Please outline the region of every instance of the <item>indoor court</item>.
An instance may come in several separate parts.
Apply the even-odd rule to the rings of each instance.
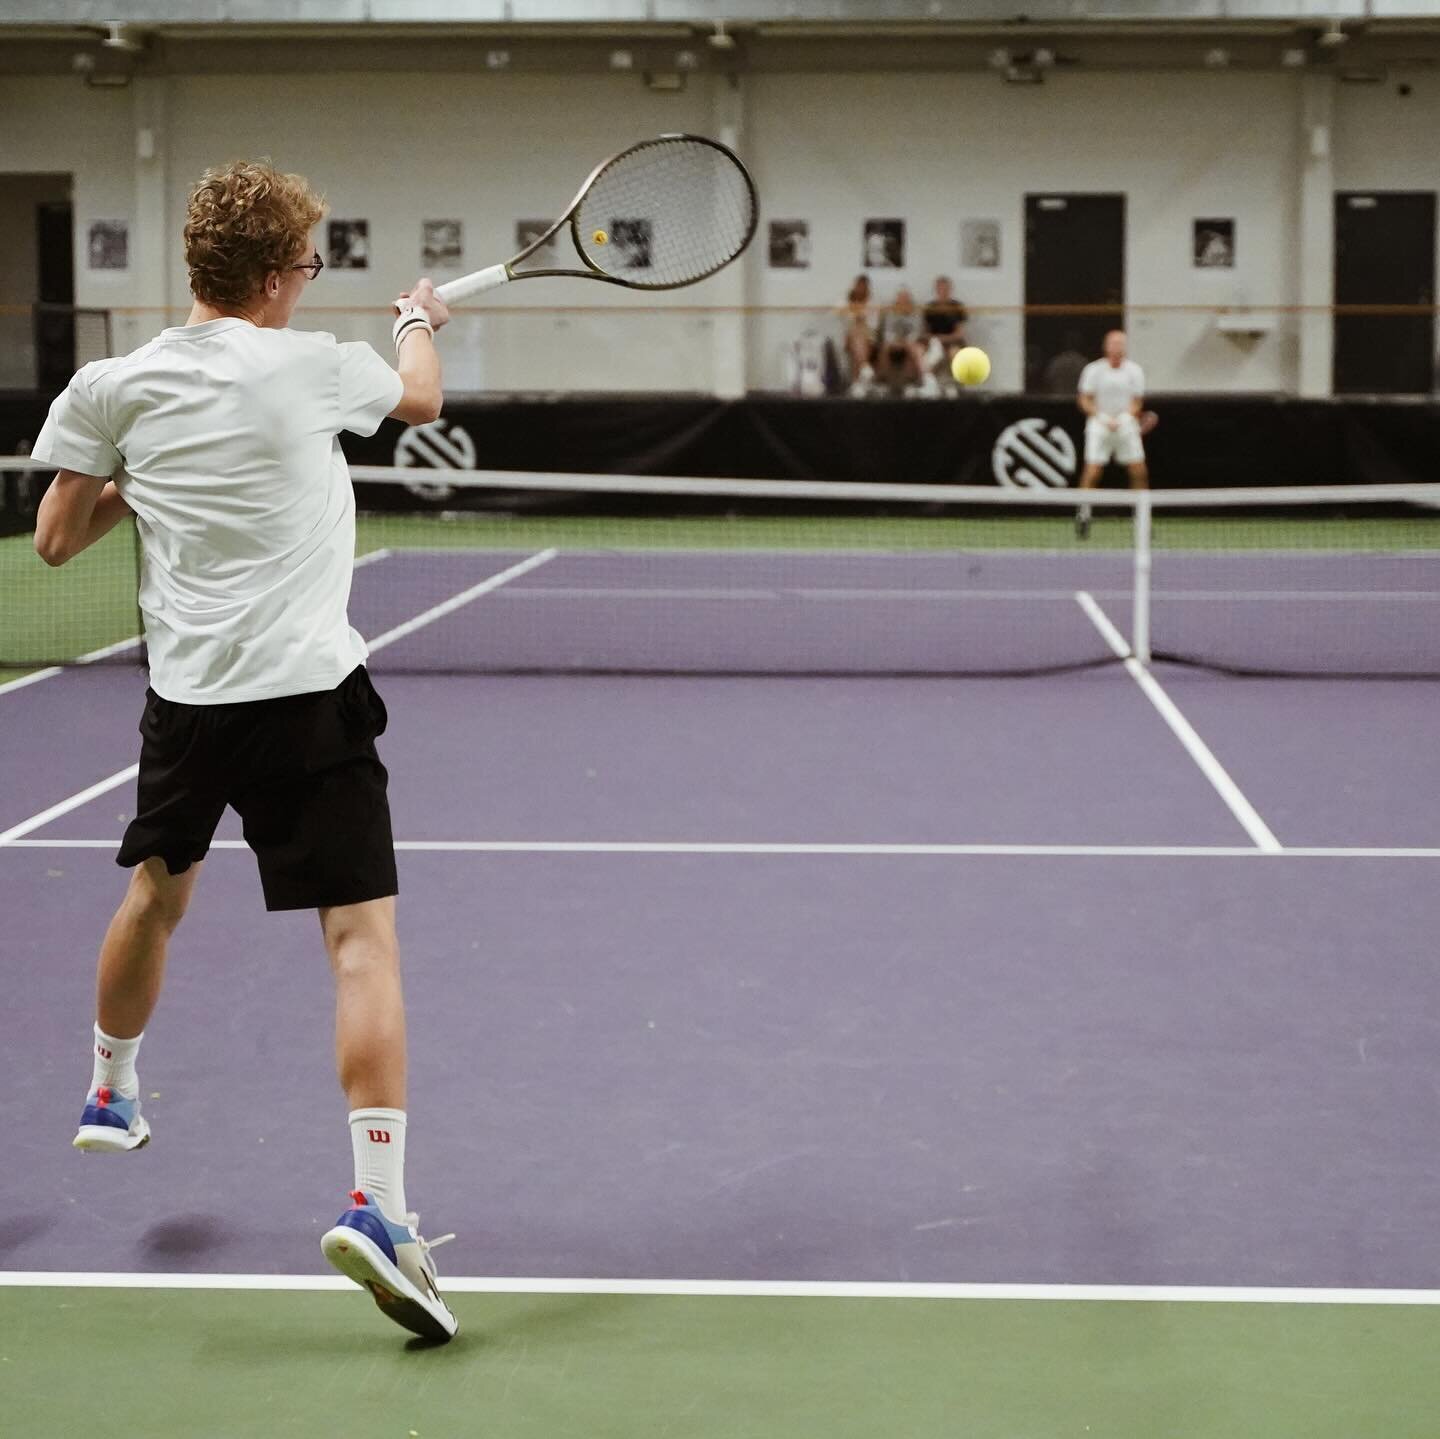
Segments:
[[[31,1436],[540,1436],[1423,1439],[1440,1412],[1440,805],[1440,486],[1435,480],[1433,124],[1440,116],[1440,13],[1416,3],[1033,5],[1029,25],[987,4],[257,4],[136,6],[120,30],[34,2],[0,34],[33,72],[0,88],[0,128],[56,115],[56,137],[23,136],[0,172],[72,176],[76,262],[69,329],[43,330],[40,296],[0,295],[13,372],[0,394],[0,894],[6,988],[0,1087],[0,1431]],[[419,220],[452,206],[468,238],[437,279],[500,260],[520,219],[557,208],[605,153],[670,130],[716,135],[749,165],[760,197],[757,240],[723,273],[659,298],[562,278],[471,302],[436,339],[447,376],[445,420],[345,441],[358,507],[349,612],[384,704],[410,1054],[409,1194],[431,1227],[457,1233],[435,1262],[461,1331],[443,1346],[405,1335],[321,1257],[320,1239],[345,1197],[345,1099],[335,1083],[331,983],[313,909],[268,913],[237,815],[226,813],[173,952],[139,1072],[151,1143],[115,1157],[72,1150],[99,940],[126,887],[114,856],[135,809],[145,665],[141,541],[128,521],[56,570],[36,558],[37,505],[56,468],[29,452],[88,337],[120,356],[186,316],[177,216],[202,165],[263,152],[328,188],[333,215],[369,214],[370,274],[318,275],[294,321],[390,351],[388,294],[414,279]],[[776,358],[811,323],[844,349],[837,304],[856,269],[922,290],[948,266],[994,372],[979,388],[805,394]],[[1152,488],[1077,491],[1085,415],[1034,378],[1058,316],[1099,343],[1118,316],[1153,384]],[[398,163],[426,135],[425,111],[373,48],[392,46],[448,123],[474,105],[545,183],[508,154],[459,201],[454,134],[405,179],[398,218],[348,142],[342,111],[308,108],[294,62],[254,82],[273,114],[244,112],[239,87],[289,47],[313,60],[335,47],[317,91],[382,110],[376,164]],[[1127,194],[1125,289],[1106,310],[1083,285],[1052,301],[1026,282],[1027,201],[1063,180],[1074,193]],[[1333,199],[1368,187],[1431,195],[1430,299],[1337,298]],[[901,126],[950,124],[915,107],[953,92],[988,130],[965,157],[864,140],[867,113]],[[1288,116],[1272,180],[1235,135],[1194,136],[1185,120],[1212,82],[1231,97],[1237,133]],[[1128,176],[1140,87],[1158,107],[1155,132],[1207,164]],[[79,153],[71,105],[112,117],[129,170],[108,179]],[[1229,213],[1237,281],[1192,266],[1190,219]],[[858,266],[870,214],[908,217],[906,263]],[[1402,352],[1419,320],[1428,333],[1428,378],[1347,379]],[[816,216],[808,266],[776,265],[769,220]],[[129,214],[127,266],[93,266],[86,226]],[[961,223],[997,215],[1001,262],[966,266]],[[829,80],[846,111],[829,137],[807,104]],[[1239,309],[1268,323],[1236,341],[1216,319]],[[1061,164],[1064,126],[1090,127],[1086,150]],[[1104,86],[1134,81],[1105,130]],[[1407,85],[1404,125],[1377,106]]]

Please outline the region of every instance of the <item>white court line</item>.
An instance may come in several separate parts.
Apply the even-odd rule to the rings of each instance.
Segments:
[[[951,601],[965,603],[976,601],[1074,601],[1074,589],[923,589],[848,588],[789,585],[768,588],[631,586],[551,586],[522,584],[510,586],[506,595],[540,599],[567,598],[751,600],[773,600],[784,597],[844,601]],[[1312,601],[1357,602],[1386,601],[1440,603],[1440,591],[1188,591],[1152,589],[1151,599],[1173,601],[1248,601],[1308,603]],[[1133,591],[1096,589],[1086,591],[1099,600],[1130,602]]]
[[[539,552],[469,588],[394,628],[366,641],[368,649],[373,653],[462,607],[477,598],[505,584],[510,580],[555,558],[558,552],[554,547]]]
[[[135,763],[80,791],[0,833],[0,847],[10,844],[53,820],[82,806],[97,797],[136,777],[140,765]]]
[[[141,643],[141,637],[135,636],[100,648],[80,656],[74,661],[74,665],[88,665],[137,646]],[[0,685],[0,695],[16,690],[63,673],[68,666],[50,666]]]
[[[49,678],[62,672],[62,667],[56,666],[51,666],[0,684],[0,695],[16,690]]]
[[[612,841],[396,840],[396,851],[439,853],[627,854],[648,855],[741,855],[869,857],[962,857],[1173,858],[1270,859],[1277,855],[1287,859],[1440,859],[1440,847],[1403,847],[1317,846],[1262,850],[1253,846],[1187,846],[1103,844],[1093,845],[973,843],[825,843]],[[119,837],[107,839],[90,838],[14,839],[6,847],[46,850],[115,850],[121,842]],[[249,848],[243,840],[221,839],[212,842],[212,850],[244,851]]]
[[[1271,853],[1281,852],[1281,844],[1188,721],[1149,671],[1132,653],[1128,644],[1090,594],[1084,591],[1076,591],[1075,599],[1139,686],[1259,849]]]
[[[445,1276],[442,1288],[451,1293],[532,1294],[742,1298],[1197,1303],[1424,1306],[1440,1306],[1440,1290],[1348,1288],[939,1283],[668,1279],[613,1279]],[[353,1291],[354,1283],[338,1275],[287,1275],[33,1271],[0,1271],[0,1288],[102,1288],[280,1292]]]
[[[360,568],[380,560],[388,558],[394,553],[392,549],[382,547],[355,558],[353,562],[353,568]]]

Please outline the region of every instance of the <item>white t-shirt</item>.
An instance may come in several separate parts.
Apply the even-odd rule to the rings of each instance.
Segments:
[[[131,355],[87,364],[54,403],[32,453],[37,459],[89,475],[111,475],[137,519],[142,555],[140,598],[154,691],[170,701],[197,704],[241,702],[332,689],[367,656],[365,644],[346,619],[355,543],[353,488],[337,436],[342,429],[369,436],[403,397],[403,383],[396,371],[365,343],[339,343],[329,334],[258,328],[243,319],[228,318],[167,330]]]
[[[1129,413],[1132,400],[1143,396],[1145,384],[1143,371],[1139,365],[1128,359],[1113,367],[1107,359],[1098,359],[1087,364],[1081,374],[1078,386],[1078,393],[1095,398],[1097,412],[1102,415],[1117,416]]]

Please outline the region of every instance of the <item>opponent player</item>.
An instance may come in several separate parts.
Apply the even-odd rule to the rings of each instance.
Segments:
[[[134,875],[100,948],[92,1079],[74,1146],[109,1153],[141,1148],[151,1136],[140,1101],[135,1058],[161,987],[168,942],[185,912],[224,807],[236,808],[259,865],[267,909],[316,908],[336,983],[336,1049],[340,1082],[349,1099],[355,1201],[321,1241],[327,1259],[371,1291],[383,1313],[413,1332],[442,1341],[457,1330],[404,1194],[406,1039],[395,923],[396,872],[384,768],[374,747],[387,716],[365,670],[366,646],[346,620],[355,542],[354,497],[338,433],[372,434],[387,415],[411,424],[435,420],[442,406],[441,373],[432,334],[449,316],[425,279],[397,304],[398,373],[366,344],[286,328],[303,290],[324,266],[309,237],[326,208],[304,179],[242,162],[205,173],[190,195],[183,239],[194,303],[188,321],[125,357],[87,364],[53,404],[33,454],[60,469],[40,507],[34,544],[49,565],[62,565],[134,512],[143,554],[140,598],[152,678],[143,715],[137,806],[117,858]]]
[[[1143,406],[1144,376],[1140,366],[1127,358],[1127,338],[1122,330],[1111,330],[1103,340],[1103,358],[1091,362],[1082,370],[1078,386],[1078,404],[1087,417],[1085,432],[1085,465],[1078,485],[1083,491],[1097,487],[1105,466],[1115,459],[1127,468],[1132,489],[1146,489],[1149,483],[1140,420]],[[1076,535],[1083,539],[1089,535],[1092,507],[1083,503],[1076,512]]]

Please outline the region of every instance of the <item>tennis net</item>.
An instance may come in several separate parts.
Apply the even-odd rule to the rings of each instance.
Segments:
[[[350,618],[369,642],[376,671],[547,673],[1022,675],[1114,662],[1126,654],[1258,675],[1440,676],[1440,485],[1092,493],[1089,535],[1078,535],[1076,491],[440,471],[424,483],[414,471],[356,467],[357,557]],[[137,660],[139,550],[128,524],[58,572],[45,569],[22,531],[0,541],[0,667]]]

